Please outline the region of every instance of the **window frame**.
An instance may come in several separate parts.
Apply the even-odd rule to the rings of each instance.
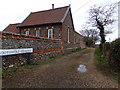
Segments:
[[[25,33],[26,36],[30,35],[30,31],[28,30],[26,30]]]
[[[70,28],[68,26],[67,32],[68,34],[68,38],[67,36],[68,40],[67,42],[70,43]]]
[[[35,30],[35,35],[36,37],[40,37],[40,30]],[[39,31],[39,32],[38,33],[38,31]]]
[[[48,29],[48,38],[51,39],[53,39],[53,29]],[[51,30],[51,34],[50,33]],[[51,35],[51,38],[50,37]]]

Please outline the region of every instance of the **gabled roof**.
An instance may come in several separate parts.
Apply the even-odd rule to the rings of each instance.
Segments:
[[[58,23],[62,22],[64,18],[66,13],[68,10],[69,6],[64,6],[66,7],[62,7],[48,10],[43,11],[35,12],[30,13],[28,17],[20,24],[19,23],[18,27],[27,26],[35,25],[46,24],[54,23]]]
[[[2,31],[6,32],[17,33],[19,34],[19,30],[15,27],[21,23],[17,23],[15,24],[10,24]]]

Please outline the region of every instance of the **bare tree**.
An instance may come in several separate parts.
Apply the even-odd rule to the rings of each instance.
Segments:
[[[91,29],[90,27],[86,25],[87,26],[83,26],[83,30],[80,30],[80,34],[84,36],[85,38],[84,39],[86,43],[86,45],[90,47],[90,46],[94,46],[96,42],[99,38],[98,35],[99,37],[99,31],[95,30],[96,29]]]
[[[94,27],[99,30],[100,34],[99,34],[101,38],[101,49],[102,51],[103,44],[104,44],[106,40],[105,39],[105,35],[109,33],[111,33],[111,31],[109,30],[106,31],[105,28],[106,27],[113,24],[116,20],[115,19],[113,16],[115,12],[116,4],[112,4],[112,5],[103,6],[99,6],[95,5],[89,9],[89,19],[88,23],[92,25],[92,27]]]

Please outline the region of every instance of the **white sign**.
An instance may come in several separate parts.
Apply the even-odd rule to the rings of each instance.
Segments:
[[[17,54],[28,53],[32,53],[33,52],[33,48],[21,48],[19,49],[0,49],[0,56],[11,55]]]

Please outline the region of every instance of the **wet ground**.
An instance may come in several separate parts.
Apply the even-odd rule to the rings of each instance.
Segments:
[[[20,72],[16,74],[11,77],[7,78],[3,81],[3,87],[12,88],[117,88],[118,86],[119,85],[115,82],[111,80],[107,77],[101,74],[101,72],[97,70],[97,69],[94,64],[94,49],[87,49],[62,57],[51,63],[46,65],[44,65],[41,67],[38,66],[29,70],[21,72]],[[87,69],[83,72],[81,72],[77,69],[81,66],[79,65],[83,65],[86,66],[82,68]]]

